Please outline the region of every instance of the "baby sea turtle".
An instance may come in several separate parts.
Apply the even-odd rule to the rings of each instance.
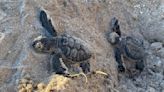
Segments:
[[[110,31],[107,35],[107,39],[109,43],[111,43],[114,48],[114,50],[115,58],[118,64],[118,67],[119,71],[123,72],[125,71],[125,67],[123,66],[122,57],[123,56],[137,61],[136,64],[136,69],[140,70],[141,72],[144,68],[144,64],[143,60],[145,56],[146,52],[145,54],[144,44],[143,46],[143,41],[138,39],[134,37],[129,36],[123,37],[121,36],[121,32],[119,27],[118,20],[115,18],[113,18],[111,22],[111,33]]]
[[[44,37],[40,36],[35,39],[34,40],[32,46],[36,52],[41,53],[45,53],[50,54],[52,55],[50,63],[51,67],[52,70],[53,68],[55,72],[59,74],[69,74],[67,66],[65,64],[67,63],[67,65],[70,64],[80,64],[80,66],[82,69],[84,73],[86,73],[90,72],[90,66],[89,59],[90,59],[92,55],[91,52],[88,47],[85,43],[85,42],[77,38],[66,34],[58,35],[52,24],[50,19],[47,18],[47,16],[46,12],[42,10],[40,13],[40,21],[42,25],[49,33],[52,37]]]
[[[90,51],[89,47],[85,42],[78,38],[71,36],[67,34],[57,35],[57,31],[54,28],[50,19],[47,18],[47,15],[45,11],[41,10],[40,15],[40,21],[43,27],[49,34],[47,37],[40,36],[34,39],[32,46],[35,51],[39,53],[46,53],[51,55],[50,65],[51,69],[51,71],[56,73],[58,74],[62,74],[69,77],[73,77],[81,75],[85,76],[87,83],[87,78],[85,74],[89,73],[90,71],[90,63],[89,61],[92,56],[92,52]],[[81,68],[84,73],[74,74],[70,74],[68,71],[67,65],[68,66],[72,64],[79,64]],[[101,71],[92,71],[91,73],[97,74],[101,74],[107,76],[109,75]]]

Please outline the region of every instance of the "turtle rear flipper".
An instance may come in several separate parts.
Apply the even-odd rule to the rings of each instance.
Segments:
[[[51,20],[50,19],[49,20],[45,11],[41,10],[40,13],[40,17],[39,18],[42,25],[48,32],[50,35],[55,37],[56,35],[57,37],[57,32],[52,24]]]
[[[136,60],[140,60],[144,58],[145,54],[144,46],[143,45],[143,41],[136,38],[135,38],[128,36],[128,38],[127,36],[125,40],[126,40],[125,48],[124,48],[126,56],[132,59]]]

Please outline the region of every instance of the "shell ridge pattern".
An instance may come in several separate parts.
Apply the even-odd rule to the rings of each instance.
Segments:
[[[138,59],[142,59],[144,56],[144,50],[142,41],[136,39],[131,37],[127,37],[126,40],[126,47],[125,45],[126,54],[131,58]]]
[[[66,58],[72,61],[74,61],[78,62],[86,60],[90,58],[91,57],[89,49],[86,47],[81,43],[80,42],[79,40],[75,38],[68,35],[60,35],[62,36],[58,36],[57,39],[58,48],[60,48],[65,57]]]

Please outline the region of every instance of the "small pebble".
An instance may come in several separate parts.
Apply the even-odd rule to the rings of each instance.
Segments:
[[[25,84],[29,81],[25,79],[21,79],[20,82],[21,84]]]
[[[43,83],[39,83],[37,86],[38,89],[41,90],[45,88],[47,86]]]
[[[27,84],[26,89],[32,89],[32,87],[33,89],[32,84]]]
[[[152,43],[150,47],[152,48],[150,49],[157,51],[161,49],[162,47],[162,43],[160,42],[156,42]]]
[[[18,91],[19,92],[26,92],[26,90],[27,89],[23,88]]]
[[[17,89],[18,87],[18,91],[19,90],[23,88],[23,85],[18,85]]]

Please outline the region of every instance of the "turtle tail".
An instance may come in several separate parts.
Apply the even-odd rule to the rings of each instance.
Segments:
[[[52,23],[50,19],[49,20],[45,11],[41,10],[40,13],[40,17],[39,17],[41,24],[48,32],[51,36],[57,36],[57,32],[52,24]]]

